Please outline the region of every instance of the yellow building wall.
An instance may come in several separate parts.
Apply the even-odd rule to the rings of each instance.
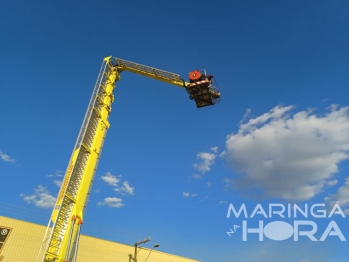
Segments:
[[[46,228],[44,226],[6,217],[0,216],[0,228],[10,228],[11,230],[0,252],[0,262],[35,262],[38,254]],[[81,235],[80,239],[77,262],[130,262],[129,254],[134,254],[134,246],[131,246],[83,235]],[[148,258],[147,262],[198,262],[198,260],[191,259],[153,250]],[[137,262],[144,262],[149,254],[150,249],[143,248],[139,250],[137,257]]]

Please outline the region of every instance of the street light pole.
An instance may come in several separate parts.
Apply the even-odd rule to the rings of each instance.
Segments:
[[[137,249],[138,245],[143,244],[150,241],[150,237],[147,238],[149,239],[145,239],[142,241],[137,242],[134,244],[135,248],[133,261],[136,262],[137,262]]]
[[[159,244],[158,244],[154,245],[154,246],[150,251],[145,261],[146,262],[148,259],[150,255],[150,254],[153,250],[155,248],[159,247]]]

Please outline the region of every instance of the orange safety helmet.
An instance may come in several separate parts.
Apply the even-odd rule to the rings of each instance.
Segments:
[[[200,71],[196,70],[189,72],[189,79],[193,81],[195,81],[199,80],[202,75]]]

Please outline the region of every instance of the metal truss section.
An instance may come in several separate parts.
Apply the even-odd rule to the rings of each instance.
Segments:
[[[66,192],[66,196],[67,195],[73,199],[71,200],[75,200],[77,196],[79,188],[84,172],[88,159],[90,152],[87,151],[84,146],[83,147],[82,145],[73,170]]]
[[[104,61],[102,65],[92,94],[83,122],[82,126],[79,133],[78,138],[74,147],[76,149],[80,147],[90,120],[91,115],[93,111],[94,106],[101,87],[106,81],[107,76],[106,72],[108,68],[108,62]]]
[[[185,82],[181,77],[180,75],[169,72],[151,67],[144,65],[125,60],[118,58],[113,58],[117,61],[117,66],[123,70],[125,70],[140,74],[166,82],[182,87],[185,87]]]
[[[97,129],[100,118],[96,111],[94,110],[93,109],[91,116],[83,141],[83,145],[84,143],[88,148],[92,148],[92,146]],[[98,98],[96,102],[99,101]],[[101,105],[100,107],[102,107]]]
[[[63,199],[59,214],[56,222],[53,229],[50,244],[49,242],[49,247],[52,255],[57,255],[60,249],[67,227],[70,217],[71,212],[73,208],[74,203],[72,200],[65,196]]]
[[[106,105],[104,103],[104,99],[107,95],[105,91],[106,85],[111,84],[109,78],[111,73],[110,70],[113,66],[109,60],[104,60],[99,73],[85,116],[75,145],[74,150],[67,169],[63,182],[66,186],[63,185],[50,221],[46,231],[42,247],[45,251],[41,261],[57,261],[61,251],[62,245],[72,218],[74,206],[77,201],[78,196],[81,185],[92,150],[101,121],[101,112]],[[40,249],[38,256],[37,261],[42,253]],[[53,215],[57,213],[57,217]]]
[[[184,88],[190,93],[190,99],[194,99],[198,108],[212,105],[219,100],[220,94],[215,88],[211,88],[212,82],[198,83],[188,83],[183,80],[180,75],[118,58],[113,58],[110,56],[104,58],[79,133],[73,152],[68,165],[58,197],[45,233],[43,242],[36,261],[47,262],[61,262],[65,261],[74,262],[76,261],[81,226],[84,219],[84,213],[105,139],[106,133],[110,126],[108,120],[114,98],[113,92],[116,81],[120,80],[120,73],[123,71],[128,71],[174,85]]]

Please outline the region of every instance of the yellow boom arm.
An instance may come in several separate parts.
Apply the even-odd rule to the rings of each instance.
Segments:
[[[111,111],[111,105],[114,100],[113,91],[115,87],[115,82],[121,78],[118,70],[112,63],[109,56],[103,62],[85,117],[64,177],[50,221],[46,231],[43,244],[38,256],[37,261],[53,262],[72,261],[76,261],[76,256],[81,224],[83,220],[84,212],[102,149],[107,130],[110,126],[108,121],[108,117]]]
[[[128,71],[184,88],[194,88],[196,84],[185,82],[179,75],[117,58],[106,57],[103,61],[93,92],[90,102],[71,157],[49,223],[47,227],[42,245],[36,261],[51,262],[71,262],[76,261],[80,230],[84,217],[84,212],[102,150],[107,131],[110,126],[108,119],[114,99],[113,91],[122,71]],[[205,97],[211,98],[205,93]]]
[[[124,70],[128,71],[148,77],[161,81],[178,86],[184,88],[189,85],[189,83],[184,81],[180,76],[180,75],[168,72],[158,69],[143,65],[125,60],[119,58],[115,58],[115,59],[117,63],[117,67],[120,72]]]

